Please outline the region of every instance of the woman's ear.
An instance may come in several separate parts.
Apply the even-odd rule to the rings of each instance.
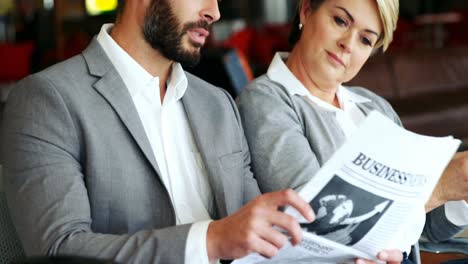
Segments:
[[[300,13],[300,24],[304,24],[306,20],[307,14],[311,11],[310,0],[302,0],[302,2],[300,8],[299,15]]]

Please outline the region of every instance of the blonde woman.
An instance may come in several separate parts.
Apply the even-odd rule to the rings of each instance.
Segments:
[[[346,87],[341,84],[353,79],[372,53],[381,49],[386,50],[392,40],[398,17],[399,0],[301,0],[290,37],[290,41],[293,46],[291,53],[277,53],[274,58],[266,74],[250,83],[237,100],[252,157],[252,168],[263,193],[288,188],[297,190],[314,176],[317,171],[343,143],[370,111],[376,110],[386,115],[396,123],[402,125],[399,118],[387,101],[366,89],[358,87]],[[431,200],[411,219],[403,219],[407,224],[406,239],[396,246],[404,250],[417,241],[424,226],[424,210],[428,211],[426,234],[430,239],[439,240],[447,238],[468,225],[468,208],[464,200],[468,200],[468,170],[467,153],[461,153],[456,156],[446,171]],[[441,205],[450,200],[460,200]]]

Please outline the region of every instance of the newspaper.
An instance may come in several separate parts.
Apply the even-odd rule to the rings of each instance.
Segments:
[[[403,243],[410,245],[417,241],[407,241],[401,226],[409,219],[414,218],[415,212],[424,218],[424,205],[430,196],[439,178],[461,142],[451,137],[438,138],[419,135],[403,129],[378,112],[372,112],[357,130],[301,190],[298,194],[309,202],[316,214],[316,220],[309,224],[293,207],[286,208],[285,212],[297,218],[303,229],[303,240],[299,245],[293,246],[288,242],[273,259],[267,259],[257,254],[251,254],[232,263],[236,264],[265,263],[352,263],[355,258],[365,258],[379,262],[375,257],[380,250],[392,248]]]

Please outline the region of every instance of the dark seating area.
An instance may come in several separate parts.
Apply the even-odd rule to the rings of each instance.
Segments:
[[[370,59],[358,75],[348,84],[363,86],[386,98],[392,105],[401,118],[404,125],[409,130],[422,134],[434,136],[444,136],[451,135],[464,140],[468,139],[468,128],[467,124],[468,116],[468,47],[458,47],[456,48],[447,48],[426,50],[400,51],[389,54],[380,54]]]

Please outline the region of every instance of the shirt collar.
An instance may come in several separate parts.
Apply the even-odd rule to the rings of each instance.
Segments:
[[[171,73],[168,81],[167,88],[168,92],[170,91],[174,91],[173,97],[171,96],[175,101],[180,100],[185,93],[187,89],[188,85],[188,82],[184,71],[180,63],[173,63]]]
[[[153,76],[149,73],[124,50],[119,46],[109,34],[114,24],[104,24],[101,29],[97,37],[97,41],[102,47],[124,82],[133,99],[137,94],[142,93],[146,94],[149,92],[144,90],[150,85],[159,84],[159,76]],[[185,73],[180,63],[174,62],[172,65],[172,70],[167,82],[167,90],[165,100],[177,101],[184,95],[188,84]],[[155,89],[158,95],[159,95],[159,89]]]
[[[267,76],[272,80],[282,85],[292,95],[298,95],[306,97],[319,106],[329,110],[335,111],[342,110],[325,102],[319,98],[311,94],[306,88],[294,75],[287,66],[284,61],[289,56],[289,52],[277,52],[272,61],[267,72]],[[371,100],[355,93],[340,84],[336,93],[339,101],[345,110],[348,105],[352,104],[370,102]]]
[[[285,87],[288,92],[292,95],[299,94],[297,95],[305,96],[310,93],[308,91],[304,86],[293,74],[286,65],[284,61],[288,58],[289,54],[288,52],[277,52],[274,57],[271,63],[267,72],[267,76],[272,80],[279,83]]]
[[[340,99],[344,101],[346,100],[355,103],[365,103],[370,102],[372,101],[368,98],[367,98],[355,93],[347,88],[341,85],[340,85],[337,90],[337,94],[338,98],[342,98]]]

